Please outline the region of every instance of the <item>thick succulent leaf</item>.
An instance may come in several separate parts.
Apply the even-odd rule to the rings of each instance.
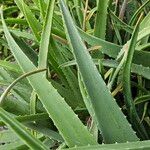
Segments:
[[[70,150],[149,150],[150,148],[150,140],[147,141],[133,142],[132,142],[113,144],[105,144],[97,146],[90,146],[90,145],[83,147],[79,147],[67,149]]]
[[[7,61],[1,60],[0,61],[0,66],[4,68],[17,73],[21,73],[20,67],[18,65],[14,63],[14,64]]]
[[[2,145],[0,145],[0,149],[3,150],[9,150],[16,149],[21,146],[25,146],[26,150],[27,149],[29,148],[20,140],[12,142]],[[12,136],[12,138],[13,138],[13,137]]]
[[[9,143],[19,140],[19,139],[13,131],[9,130],[4,130],[0,132],[0,144],[4,143],[2,144],[6,143]]]
[[[145,28],[150,26],[150,11],[145,17],[141,23],[140,26],[140,31],[144,29]]]
[[[47,8],[46,16],[43,29],[40,43],[39,54],[39,62],[38,64],[39,68],[46,68],[47,66],[47,57],[49,46],[51,32],[52,22],[54,8],[55,4],[55,0],[51,0],[51,2],[50,0]]]
[[[98,1],[97,12],[95,26],[94,30],[94,34],[97,38],[98,37],[102,39],[105,39],[106,31],[107,13],[108,15],[107,9],[109,4],[109,0],[100,0]]]
[[[45,136],[50,138],[51,139],[55,140],[59,142],[64,142],[64,140],[61,135],[57,132],[50,129],[50,127],[44,127],[46,126],[42,124],[41,126],[41,124],[29,123],[28,124],[24,124],[30,129],[32,129],[32,130],[42,134],[45,135]]]
[[[67,104],[57,91],[51,84],[43,75],[43,73],[39,73],[32,76],[28,77],[28,79],[30,83],[39,97],[39,98],[47,111],[50,117],[54,122],[54,123],[65,140],[68,146],[71,147],[75,145],[85,145],[89,143],[92,144],[96,144],[96,143],[92,136],[84,126],[79,119],[75,114],[73,111]],[[4,21],[3,19],[3,25],[6,38],[10,48],[12,52],[18,63],[24,72],[29,72],[29,71],[37,69],[33,64],[23,52],[14,40],[8,30]],[[64,117],[68,119],[61,119]]]
[[[28,132],[22,124],[21,124],[15,119],[10,116],[9,113],[8,113],[2,108],[0,108],[0,116],[1,118],[6,124],[8,126],[24,141],[31,149],[39,149],[44,150],[48,149],[47,147],[43,145],[41,141],[40,141],[36,138],[30,133],[29,134],[29,130]]]
[[[149,67],[145,67],[141,65],[133,64],[132,63],[131,72],[134,73],[135,73],[139,75],[144,77],[145,78],[150,80],[150,69]],[[116,67],[120,64],[115,60],[105,59],[103,60],[101,60],[103,66],[109,67],[112,68],[118,68]],[[77,65],[76,61],[74,60],[70,61],[64,63],[59,66],[61,67],[69,67],[67,66]],[[96,64],[94,65],[99,65],[99,59],[93,59],[93,62]]]
[[[14,39],[18,45],[29,59],[32,61],[35,66],[37,66],[38,62],[38,57],[35,51],[21,39],[15,35],[13,33],[12,35]]]
[[[81,30],[79,30],[80,34],[83,39],[84,40],[92,46],[101,46],[102,48],[101,47],[101,52],[109,56],[109,57],[116,58],[117,58],[117,57],[119,53],[122,48],[122,46],[117,45],[103,40],[101,39],[88,34]],[[135,50],[134,56],[133,59],[133,63],[145,66],[146,67],[150,67],[150,61],[149,56],[150,58],[150,53],[145,51],[141,51]],[[150,34],[150,29],[149,27],[146,29],[149,29],[149,32],[144,29],[139,33],[140,36],[138,40],[139,40],[144,37]]]
[[[86,42],[92,46],[101,46],[102,48],[100,49],[102,53],[103,53],[111,57],[115,58],[118,54],[122,47],[118,45],[108,42],[102,39],[96,37],[89,34],[88,34],[80,29],[78,29],[81,37],[82,37],[82,39],[86,41]]]
[[[144,127],[142,123],[141,125],[140,119],[137,112],[132,98],[131,83],[130,79],[131,77],[131,69],[133,57],[134,54],[137,41],[138,34],[139,30],[139,19],[138,21],[133,32],[133,34],[130,41],[129,47],[125,53],[124,56],[125,58],[123,70],[123,90],[125,103],[128,113],[131,122],[138,132],[143,139],[148,139],[148,136]]]
[[[119,108],[119,107],[113,98],[102,78],[97,69],[85,46],[82,41],[80,36],[77,30],[69,12],[63,0],[60,0],[60,7],[62,12],[65,25],[67,30],[68,36],[73,52],[75,58],[84,83],[89,96],[91,101],[90,101],[94,114],[91,114],[95,119],[99,129],[101,130],[104,140],[107,143],[121,142],[132,141],[137,141],[138,139],[130,125]]]
[[[30,26],[35,37],[39,42],[40,39],[40,34],[42,27],[38,20],[37,20],[33,14],[30,9],[24,2],[24,0],[15,0],[15,2],[19,8],[23,13],[29,25]]]
[[[73,98],[72,99],[72,104],[74,104],[70,106],[73,106],[74,108],[78,106],[83,108],[84,104],[82,100],[82,96],[81,96],[78,84],[77,78],[75,74],[72,69],[73,68],[59,68],[62,70],[62,74],[63,73],[68,84],[68,89],[70,89],[72,93]],[[60,64],[61,64],[67,60],[69,60],[63,53],[60,46],[52,39],[51,40],[51,45],[50,49],[51,48],[50,52],[52,55],[55,60],[56,58],[56,61]]]
[[[135,22],[139,16],[139,14],[144,10],[142,9],[146,9],[144,8],[150,4],[150,1],[148,0],[145,2],[139,7],[130,20],[129,24],[132,25],[134,25]],[[144,24],[140,26],[142,27],[141,28],[145,27],[143,25],[145,24],[147,19],[146,20],[144,19],[142,24]],[[145,21],[144,22],[144,20],[145,20]]]
[[[49,118],[48,114],[44,113],[39,113],[41,114],[32,114],[30,115],[18,116],[14,118],[20,122],[27,122],[41,120],[48,119]],[[4,126],[6,124],[4,122],[0,120],[0,126]]]

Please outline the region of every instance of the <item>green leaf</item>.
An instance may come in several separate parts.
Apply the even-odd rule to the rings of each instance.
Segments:
[[[39,42],[40,39],[40,34],[42,27],[40,23],[39,22],[32,13],[28,6],[25,4],[23,0],[15,0],[15,2],[19,8],[23,13],[28,23],[31,28],[34,35]]]
[[[18,72],[21,73],[21,71],[20,67],[16,64],[14,62],[14,64],[7,61],[1,60],[0,61],[0,66],[4,68],[12,71],[18,73]]]
[[[46,150],[46,149],[48,150],[48,148],[42,144],[42,142],[40,141],[32,135],[28,132],[30,131],[27,131],[23,125],[19,123],[16,119],[12,118],[3,108],[0,108],[0,116],[3,121],[19,136],[31,149],[35,149]]]
[[[105,144],[97,146],[92,146],[88,145],[90,146],[78,147],[74,148],[70,148],[67,150],[128,150],[126,149],[131,150],[142,150],[140,149],[145,150],[149,150],[150,148],[150,140],[146,141],[134,142],[123,143],[113,144]]]
[[[144,77],[145,78],[150,80],[150,69],[149,67],[145,67],[141,65],[133,64],[132,63],[131,72],[134,73],[135,73],[139,75]],[[120,64],[115,60],[106,59],[102,60],[101,61],[103,66],[113,68],[118,68],[116,67]],[[61,67],[66,67],[70,66],[75,65],[77,64],[75,60],[71,60],[73,61],[69,61],[64,63],[59,66]],[[93,61],[95,65],[99,65],[99,59],[93,59]]]
[[[80,72],[87,91],[89,96],[90,101],[94,114],[91,114],[93,118],[97,118],[95,119],[99,129],[100,130],[101,130],[104,140],[107,143],[121,142],[132,141],[137,141],[138,139],[128,122],[119,108],[119,107],[113,98],[97,69],[92,60],[85,46],[82,41],[80,36],[77,30],[69,12],[63,0],[60,0],[60,7],[63,15],[64,23],[66,27],[68,35],[68,38],[70,42],[76,62]]]
[[[52,22],[53,13],[55,4],[55,0],[51,0],[48,5],[47,10],[45,21],[43,29],[40,43],[39,54],[39,62],[38,64],[39,68],[46,68],[47,66],[47,57],[49,45],[51,32]]]
[[[105,39],[106,29],[107,15],[108,12],[107,11],[108,6],[109,2],[109,0],[99,0],[98,3],[98,5],[96,19],[94,33],[95,36],[101,38],[101,39]]]
[[[139,15],[143,10],[145,7],[145,6],[149,5],[150,1],[148,0],[140,6],[134,14],[131,19],[129,23],[130,25],[134,25],[134,24],[136,20],[139,16]],[[143,22],[143,24],[144,24],[144,23]]]
[[[116,58],[117,58],[117,57],[120,52],[122,48],[122,46],[117,45],[113,43],[111,43],[107,41],[105,41],[101,39],[88,34],[83,31],[79,29],[78,29],[80,34],[83,39],[84,40],[89,44],[92,46],[99,46],[103,47],[99,50],[103,53],[109,56],[109,57]],[[133,63],[145,66],[146,67],[150,67],[150,52],[142,51],[135,50],[135,52],[133,58]],[[140,31],[138,37],[138,41],[139,41],[143,38],[149,35],[150,33],[150,28],[148,25],[147,27]]]
[[[87,145],[88,143],[93,144],[97,144],[96,142],[82,123],[72,110],[67,104],[57,91],[51,84],[43,75],[43,73],[39,73],[32,76],[28,77],[28,79],[30,83],[39,97],[39,98],[44,106],[50,117],[51,118],[69,147],[72,147],[76,145]],[[2,18],[3,26],[6,38],[12,53],[16,59],[21,68],[24,72],[28,72],[32,70],[37,69],[36,68],[33,64],[23,52],[14,40],[8,30],[2,16]],[[65,116],[64,120],[62,118]]]
[[[23,41],[25,40],[20,39],[20,38],[13,34],[12,33],[12,37],[13,37],[15,41],[25,54],[33,63],[36,67],[38,64],[38,57],[35,51],[28,45],[26,45],[28,44]]]
[[[78,106],[81,107],[85,106],[84,105],[81,94],[80,93],[79,87],[78,85],[78,81],[76,76],[72,69],[73,68],[60,68],[62,71],[63,75],[64,75],[66,80],[68,84],[67,85],[68,89],[70,89],[72,93],[72,97],[74,98],[70,98],[73,100],[71,100],[72,104],[71,106],[74,108]],[[60,46],[53,40],[53,39],[52,37],[51,42],[50,49],[51,47],[50,53],[51,53],[53,57],[58,63],[59,64],[61,64],[67,60],[69,60],[62,51]]]
[[[137,24],[138,25],[136,25],[132,35],[129,47],[125,53],[124,55],[125,59],[123,70],[123,88],[125,101],[125,105],[126,105],[131,122],[136,129],[140,134],[143,139],[148,139],[148,136],[145,129],[144,130],[144,126],[140,123],[140,119],[138,115],[135,107],[133,102],[131,88],[131,83],[130,79],[131,73],[131,69],[132,61],[135,49],[138,36],[139,26],[139,20]]]
[[[142,95],[144,96],[137,97],[134,102],[136,104],[138,104],[149,101],[150,99],[150,95]]]

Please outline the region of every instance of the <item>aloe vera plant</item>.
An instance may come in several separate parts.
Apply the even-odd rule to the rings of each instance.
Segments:
[[[0,9],[0,104],[0,134],[0,149],[53,149],[86,150],[102,149],[106,150],[115,149],[142,149],[146,150],[150,149],[150,113],[149,109],[150,91],[150,60],[149,45],[150,25],[149,1],[129,1],[99,0],[95,1],[87,0],[71,0],[67,1],[63,0],[35,0],[31,1],[19,0],[12,1],[6,0],[1,3],[3,5]]]

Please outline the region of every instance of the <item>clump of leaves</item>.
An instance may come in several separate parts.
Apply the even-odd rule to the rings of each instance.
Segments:
[[[150,149],[150,143],[149,138],[150,122],[149,113],[150,88],[149,84],[150,76],[150,55],[149,51],[150,19],[150,1],[126,1],[100,0],[96,1],[84,0],[86,1],[76,0],[67,1],[61,0],[32,0],[34,1],[16,0],[13,2],[9,1],[2,1],[0,27],[0,86],[1,84],[0,93],[0,125],[2,129],[1,133],[0,146],[1,149],[75,149],[142,149]]]

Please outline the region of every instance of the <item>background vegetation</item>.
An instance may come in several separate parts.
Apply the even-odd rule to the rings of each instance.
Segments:
[[[109,149],[150,149],[150,111],[149,107],[150,93],[150,41],[149,37],[150,33],[150,0],[49,0],[0,0],[0,59],[0,126],[0,149],[4,150],[15,149],[61,149],[80,150]]]

